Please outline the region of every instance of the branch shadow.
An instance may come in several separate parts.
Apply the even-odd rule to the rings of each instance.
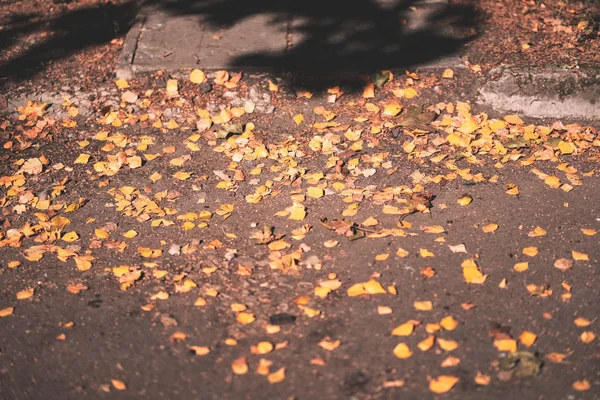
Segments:
[[[289,47],[282,52],[269,51],[241,54],[231,57],[225,68],[275,71],[288,73],[299,83],[306,86],[319,86],[336,77],[342,80],[356,72],[369,73],[384,69],[396,70],[411,69],[455,54],[477,35],[479,19],[474,7],[432,0],[188,0],[148,0],[142,4],[145,9],[156,9],[174,15],[198,16],[200,22],[214,29],[224,29],[248,18],[259,15],[267,15],[269,24],[285,27]],[[0,34],[0,47],[11,46],[18,35],[34,31],[44,24],[57,33],[49,39],[38,44],[0,66],[0,75],[15,80],[26,79],[42,71],[47,63],[62,58],[93,45],[106,43],[115,38],[115,27],[124,32],[130,28],[141,5],[135,0],[116,5],[109,3],[90,8],[78,9],[45,21],[36,14],[16,16]]]

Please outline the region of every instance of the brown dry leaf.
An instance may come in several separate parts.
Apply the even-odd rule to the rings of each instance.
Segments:
[[[429,389],[433,392],[438,394],[445,393],[451,390],[454,386],[459,380],[459,378],[454,376],[443,375],[430,380],[429,385]]]
[[[554,266],[555,268],[559,269],[564,272],[572,268],[573,266],[573,261],[564,258],[560,258],[555,261]]]

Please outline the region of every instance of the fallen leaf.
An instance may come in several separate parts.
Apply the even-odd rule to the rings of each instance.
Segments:
[[[451,390],[454,386],[460,379],[454,376],[443,375],[430,380],[429,385],[429,389],[433,392],[438,394],[445,393]]]
[[[405,359],[411,357],[413,353],[411,351],[409,347],[404,343],[400,343],[394,348],[393,352],[395,356],[401,359]]]

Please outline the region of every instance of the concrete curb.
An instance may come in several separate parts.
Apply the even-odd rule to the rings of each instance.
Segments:
[[[600,69],[557,69],[531,70],[502,68],[491,71],[489,80],[482,85],[478,92],[476,103],[480,105],[490,107],[497,111],[509,113],[513,113],[534,118],[547,118],[558,119],[565,118],[585,120],[600,120]]]

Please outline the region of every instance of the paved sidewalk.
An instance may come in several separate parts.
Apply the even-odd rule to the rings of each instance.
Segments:
[[[457,67],[461,65],[458,50],[462,41],[456,31],[455,22],[444,15],[449,6],[447,0],[424,0],[420,1],[378,0],[380,1],[351,3],[336,1],[323,5],[313,1],[297,5],[285,2],[266,2],[251,9],[243,9],[243,2],[217,2],[208,6],[193,4],[173,6],[162,4],[147,7],[140,13],[138,22],[128,34],[117,75],[127,78],[135,72],[192,68],[211,70],[230,68],[246,70],[302,71],[325,72],[355,71],[422,66],[436,68]]]

